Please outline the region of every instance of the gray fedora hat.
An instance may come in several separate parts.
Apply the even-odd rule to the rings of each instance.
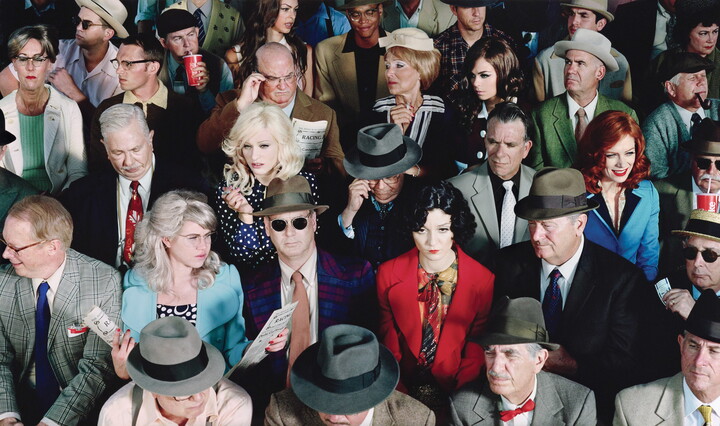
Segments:
[[[614,15],[608,11],[608,0],[571,0],[570,2],[560,3],[560,6],[570,8],[577,8],[586,9],[600,15],[605,18],[608,22],[612,22],[614,19]]]
[[[306,178],[300,175],[296,175],[285,180],[278,178],[274,178],[267,186],[265,199],[261,203],[261,210],[252,213],[253,216],[267,216],[289,212],[309,210],[315,210],[318,215],[328,209],[328,205],[317,205],[312,195],[310,186]]]
[[[0,146],[6,145],[16,140],[16,137],[11,133],[6,130],[5,125],[5,118],[4,113],[0,109]]]
[[[368,330],[357,326],[341,324],[332,326],[324,330],[318,342],[309,347],[298,357],[291,370],[290,379],[292,390],[302,402],[313,410],[330,414],[342,415],[363,412],[381,403],[393,392],[399,380],[400,373],[398,364],[389,349],[378,343],[376,336]]]
[[[549,350],[557,350],[560,345],[551,343],[549,334],[546,329],[541,305],[538,300],[528,297],[509,299],[507,296],[498,301],[497,305],[489,319],[485,334],[474,340],[482,346],[536,343]]]
[[[139,342],[130,353],[127,360],[127,370],[132,380],[144,390],[167,396],[186,396],[201,392],[215,385],[222,377],[225,371],[226,363],[220,351],[210,344],[201,340],[196,328],[185,319],[178,317],[164,317],[151,322],[141,330]]]
[[[351,176],[361,179],[380,179],[402,173],[418,163],[422,156],[422,148],[411,138],[403,135],[399,125],[385,123],[366,126],[358,131],[357,146],[351,151],[347,153],[343,161],[345,169]]]
[[[580,171],[569,168],[560,169],[549,167],[541,170],[535,175],[528,195],[518,201],[514,209],[517,216],[527,220],[542,220],[560,217],[592,210],[598,207],[598,203],[594,199],[587,199],[585,181]]]
[[[564,59],[568,50],[577,50],[584,51],[593,55],[603,62],[608,71],[613,72],[619,70],[618,62],[613,56],[611,42],[605,36],[598,32],[582,28],[579,28],[572,37],[571,40],[558,41],[554,46],[554,54]]]
[[[76,0],[77,5],[80,7],[86,7],[95,13],[108,23],[113,29],[119,38],[125,38],[130,35],[123,25],[128,15],[127,9],[120,0]]]

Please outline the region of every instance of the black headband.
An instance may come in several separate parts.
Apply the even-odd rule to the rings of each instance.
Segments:
[[[157,380],[168,382],[176,382],[192,378],[200,374],[206,369],[209,362],[206,349],[203,343],[197,356],[182,363],[169,365],[156,364],[148,360],[141,356],[142,364],[147,375]]]
[[[270,208],[305,204],[312,205],[307,209],[314,209],[316,206],[311,194],[307,193],[287,192],[289,193],[280,193],[264,199],[261,204],[262,210],[266,210]]]
[[[533,195],[526,196],[527,202],[527,208],[549,209],[574,208],[581,207],[588,207],[586,194],[585,193],[576,196],[564,195],[549,195],[545,196]]]
[[[545,328],[539,324],[515,318],[502,316],[498,316],[488,324],[486,334],[492,333],[503,334],[520,339],[529,340],[545,343],[549,343],[549,337]]]
[[[720,224],[717,223],[699,219],[690,219],[687,224],[685,231],[700,234],[707,235],[714,238],[720,238]]]
[[[326,391],[332,393],[343,394],[360,391],[369,387],[376,381],[382,368],[379,360],[374,369],[360,375],[341,380],[329,378],[323,375],[320,369],[316,368],[313,374],[316,385]]]
[[[358,157],[360,161],[364,166],[375,167],[385,167],[394,164],[403,159],[407,151],[407,146],[403,143],[391,151],[387,153],[379,155],[372,155],[358,150]]]

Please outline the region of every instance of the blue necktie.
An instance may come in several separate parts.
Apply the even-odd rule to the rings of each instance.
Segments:
[[[559,285],[559,280],[562,275],[558,269],[554,269],[550,275],[550,283],[546,289],[542,305],[546,328],[549,334],[551,341],[554,341],[560,328],[560,324],[562,313],[562,296]]]
[[[51,315],[47,295],[49,288],[48,282],[42,282],[38,289],[38,295],[35,324],[35,340],[34,353],[36,372],[36,392],[39,399],[39,405],[40,412],[44,413],[52,406],[60,392],[58,383],[52,370],[48,357],[48,335]]]
[[[199,45],[201,48],[203,44],[206,36],[202,20],[203,13],[200,9],[196,9],[192,16],[194,16],[196,21],[196,25],[198,28],[198,33]]]

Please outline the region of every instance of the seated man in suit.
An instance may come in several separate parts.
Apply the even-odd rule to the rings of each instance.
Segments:
[[[705,100],[709,104],[707,110],[701,101],[707,97],[708,90],[707,71],[714,69],[714,64],[709,60],[693,53],[682,52],[668,55],[661,67],[660,78],[664,85],[668,100],[652,112],[644,122],[642,128],[646,141],[646,155],[651,162],[651,179],[661,179],[688,171],[690,166],[689,155],[680,148],[686,141],[690,140],[696,126],[705,116],[718,121],[720,105],[717,100]]]
[[[73,248],[104,262],[124,270],[132,265],[135,226],[157,198],[167,191],[180,188],[202,190],[202,185],[199,177],[162,159],[156,159],[153,153],[153,131],[149,130],[142,110],[135,105],[123,103],[108,108],[100,117],[100,126],[107,157],[114,169],[77,180],[62,195],[61,200],[71,214],[76,224],[73,239]]]
[[[164,49],[154,35],[147,33],[128,37],[122,40],[116,57],[112,62],[117,69],[121,87],[125,92],[104,100],[97,108],[91,126],[91,131],[87,151],[89,172],[94,172],[112,169],[105,148],[101,142],[100,115],[110,107],[121,103],[138,105],[142,108],[147,120],[148,126],[154,133],[154,152],[159,158],[171,161],[178,165],[199,169],[199,155],[195,142],[195,134],[203,116],[198,104],[191,99],[168,90],[158,78],[164,59]]]
[[[504,423],[514,420],[523,424],[584,425],[593,426],[597,424],[594,393],[586,387],[549,372],[542,371],[550,351],[556,350],[560,345],[550,343],[545,326],[541,305],[533,298],[524,297],[512,300],[502,299],[489,319],[487,333],[477,341],[485,348],[486,377],[465,386],[451,395],[451,413],[454,425],[496,424],[499,420]]]
[[[535,131],[532,138],[533,142],[526,164],[537,170],[547,166],[560,167],[569,167],[574,163],[577,153],[577,143],[591,119],[606,110],[618,110],[628,113],[638,122],[637,116],[633,110],[620,101],[608,98],[598,92],[600,81],[605,77],[606,71],[616,71],[618,67],[617,61],[612,55],[610,41],[601,34],[595,31],[579,28],[569,41],[565,40],[557,42],[554,47],[554,54],[565,59],[564,76],[565,92],[543,102],[531,112]]]
[[[0,206],[0,223],[4,223],[7,214],[12,205],[21,199],[29,195],[37,194],[39,191],[28,182],[15,174],[3,168],[0,168]],[[0,163],[4,156],[7,144],[13,142],[16,138],[13,134],[5,130],[5,118],[1,110],[0,113]],[[0,233],[2,230],[2,225],[0,225]]]
[[[435,425],[435,416],[431,410],[417,400],[395,390],[400,374],[398,364],[391,352],[379,342],[373,333],[361,327],[343,324],[330,326],[322,332],[319,341],[306,349],[293,366],[290,375],[291,388],[272,395],[270,403],[266,410],[265,424],[274,425],[392,425]],[[333,382],[332,388],[326,385]]]
[[[488,118],[485,146],[488,158],[483,164],[449,180],[450,183],[460,189],[471,208],[477,224],[475,234],[467,246],[467,253],[481,261],[486,260],[497,250],[512,244],[528,240],[527,221],[516,216],[513,210],[517,200],[526,197],[536,171],[520,163],[527,156],[533,144],[529,136],[530,120],[515,103],[502,103],[495,106]]]
[[[597,202],[587,199],[583,175],[575,169],[559,169],[547,168],[536,174],[528,195],[516,204],[515,213],[529,222],[530,241],[522,242],[502,249],[497,253],[495,292],[496,296],[533,297],[542,302],[544,316],[551,342],[560,344],[559,348],[549,354],[544,369],[578,382],[592,389],[596,393],[599,419],[610,420],[612,413],[612,402],[617,391],[631,384],[637,363],[634,345],[639,337],[638,329],[640,298],[640,288],[647,285],[641,270],[622,257],[585,239],[583,233],[587,220],[587,211],[597,208]]]
[[[441,0],[427,0],[423,1],[413,0],[398,0],[384,8],[382,24],[383,29],[390,32],[400,28],[412,27],[421,29],[432,38],[437,36],[456,22],[457,18],[451,10],[449,5]]]
[[[289,350],[275,352],[240,378],[242,384],[254,398],[256,414],[262,415],[270,395],[286,387],[289,368],[301,352],[317,340],[324,329],[335,324],[354,324],[376,329],[378,313],[374,274],[369,262],[356,258],[336,256],[317,248],[315,242],[315,232],[317,228],[317,215],[328,208],[323,205],[316,205],[312,197],[309,184],[304,177],[295,175],[286,181],[276,178],[268,184],[266,197],[262,203],[262,209],[252,214],[264,218],[265,228],[278,253],[278,260],[242,276],[245,294],[245,314],[248,338],[254,338],[263,327],[273,311],[296,301],[298,304],[293,314]]]
[[[720,194],[720,168],[716,162],[720,160],[720,124],[706,117],[695,131],[693,137],[680,148],[688,152],[690,159],[690,170],[670,176],[664,179],[654,182],[660,198],[660,220],[659,224],[661,249],[659,266],[660,270],[659,278],[669,274],[684,266],[681,253],[682,247],[681,240],[671,237],[671,230],[684,229],[690,216],[691,211],[697,208],[697,194],[705,193]]]
[[[31,195],[12,206],[5,222],[2,238],[5,245],[3,255],[12,265],[0,272],[0,404],[0,425],[11,425],[20,421],[26,425],[47,424],[74,425],[84,421],[91,422],[90,415],[114,376],[110,355],[110,346],[83,324],[83,319],[96,305],[114,322],[119,325],[121,298],[120,274],[111,267],[70,249],[73,226],[72,218],[57,200],[46,196]]]
[[[306,95],[302,90],[298,90],[297,64],[290,50],[280,43],[271,42],[259,47],[256,53],[257,72],[250,75],[243,83],[241,88],[221,93],[216,98],[217,103],[208,119],[203,122],[197,134],[197,144],[201,151],[208,154],[219,152],[224,139],[243,110],[254,102],[264,102],[278,106],[293,120],[316,122],[325,121],[324,137],[318,158],[305,160],[308,170],[345,177],[345,171],[342,163],[344,156],[340,141],[335,111],[321,102]]]
[[[615,401],[616,410],[613,424],[617,426],[642,426],[650,424],[687,425],[707,425],[720,423],[720,414],[717,407],[720,402],[720,319],[720,299],[709,289],[702,294],[687,318],[682,334],[677,336],[681,357],[680,365],[681,372],[673,376],[664,378],[650,383],[634,386],[620,392]],[[663,356],[657,352],[655,356]]]

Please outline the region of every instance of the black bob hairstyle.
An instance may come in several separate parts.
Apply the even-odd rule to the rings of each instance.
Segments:
[[[476,223],[467,203],[460,190],[446,182],[440,182],[422,188],[418,193],[408,221],[409,230],[413,232],[417,231],[425,225],[429,211],[435,209],[439,209],[451,216],[451,227],[455,243],[462,246],[472,238],[476,227]]]

